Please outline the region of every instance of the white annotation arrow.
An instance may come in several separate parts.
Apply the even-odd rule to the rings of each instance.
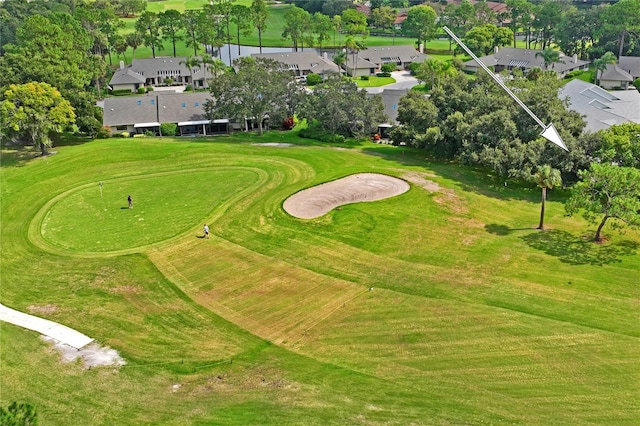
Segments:
[[[569,151],[553,124],[545,125],[498,77],[461,41],[448,27],[444,26],[443,29],[467,52],[482,69],[488,73],[493,79],[497,83],[543,128],[543,131],[539,134],[546,139],[567,151]]]

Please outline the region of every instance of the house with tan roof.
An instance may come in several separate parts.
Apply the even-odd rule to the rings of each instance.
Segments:
[[[314,52],[281,52],[279,53],[270,53],[252,54],[251,57],[271,59],[283,64],[283,68],[290,70],[296,77],[305,77],[312,73],[320,75],[325,79],[329,74],[341,72],[341,68],[327,57],[329,56],[325,53],[321,56]]]
[[[206,88],[208,85],[206,80],[212,77],[211,72],[200,66],[189,69],[186,65],[187,57],[155,57],[157,58],[134,59],[130,65],[126,65],[121,61],[119,67],[110,80],[109,85],[113,90],[129,90],[134,93],[141,87],[150,86],[154,87],[174,84],[185,85],[191,85],[195,88]]]
[[[599,86],[605,89],[622,89],[626,90],[633,81],[633,77],[625,70],[617,64],[607,64],[605,70],[597,70],[597,79]]]
[[[515,69],[519,69],[526,73],[534,68],[538,68],[542,70],[554,70],[558,75],[560,79],[570,72],[576,70],[587,70],[591,61],[580,60],[575,54],[571,57],[567,56],[560,52],[560,62],[550,64],[548,68],[545,66],[543,58],[539,55],[544,51],[538,50],[506,47],[500,48],[495,47],[493,54],[487,55],[478,59],[489,68],[493,68],[496,74],[505,70],[510,71]],[[464,63],[465,70],[476,72],[481,67],[473,59]]]

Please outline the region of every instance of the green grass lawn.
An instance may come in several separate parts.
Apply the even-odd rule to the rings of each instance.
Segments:
[[[565,191],[549,191],[545,233],[537,230],[540,190],[528,184],[505,183],[482,171],[431,161],[421,151],[364,142],[329,146],[277,132],[260,137],[253,135],[195,139],[154,138],[102,140],[54,147],[56,154],[41,159],[31,150],[3,149],[0,171],[2,304],[66,324],[119,351],[128,363],[124,367],[83,370],[79,364],[66,364],[33,333],[0,322],[0,406],[15,400],[34,403],[42,424],[480,424],[635,424],[640,414],[640,320],[637,314],[640,232],[629,230],[622,234],[605,227],[606,244],[592,244],[594,225],[564,215]],[[300,221],[282,210],[283,200],[301,189],[358,172],[384,173],[410,180],[411,190],[383,201],[342,206],[317,219]],[[200,239],[204,222],[211,226],[211,240]],[[266,146],[262,142],[290,142],[294,147]],[[134,198],[134,209],[125,208],[128,193]]]

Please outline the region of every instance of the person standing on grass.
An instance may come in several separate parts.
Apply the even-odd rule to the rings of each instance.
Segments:
[[[209,228],[207,224],[205,224],[204,227],[204,237],[207,239],[209,239]]]
[[[128,208],[131,209],[133,208],[132,198],[130,194],[128,197]]]

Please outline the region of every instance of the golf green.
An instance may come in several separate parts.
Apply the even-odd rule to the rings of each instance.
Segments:
[[[202,235],[202,227],[214,210],[236,193],[237,189],[255,184],[258,179],[257,172],[242,169],[222,170],[186,171],[116,179],[82,186],[64,193],[51,204],[42,221],[41,233],[45,241],[55,246],[76,252],[108,252],[150,245],[189,231]],[[129,209],[127,198],[132,196],[133,208]]]

